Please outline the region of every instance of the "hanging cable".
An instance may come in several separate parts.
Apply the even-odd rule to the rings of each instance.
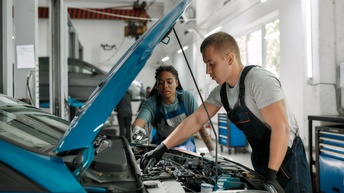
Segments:
[[[215,162],[216,172],[215,185],[217,185],[218,171],[218,155],[217,157],[218,150],[217,135],[214,128],[213,124],[211,120],[211,118],[205,105],[204,102],[203,98],[200,92],[200,90],[197,84],[190,66],[182,46],[178,36],[175,30],[175,28],[173,28],[173,31],[180,47],[182,51],[184,58],[188,67],[190,73],[192,77],[194,84],[195,82],[196,89],[198,93],[201,100],[203,106],[205,110],[209,121],[212,129],[214,133],[215,137]]]
[[[126,38],[123,38],[120,44],[117,49],[115,49],[113,54],[107,59],[104,61],[98,63],[98,65],[100,65],[104,64],[112,59],[118,52],[121,48],[125,39]]]

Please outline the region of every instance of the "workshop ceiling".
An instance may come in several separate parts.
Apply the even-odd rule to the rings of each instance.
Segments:
[[[120,9],[106,8],[102,9],[90,8],[85,9],[75,8],[68,8],[68,12],[71,19],[114,19],[123,20],[127,19],[125,17],[121,17],[120,15],[134,17],[138,17],[147,19],[150,18],[150,17],[144,9]],[[38,14],[39,18],[48,18],[49,16],[49,8],[47,7],[39,7],[38,10]]]
[[[66,3],[83,5],[78,7],[70,6],[68,9],[68,14],[71,19],[81,19],[114,20],[123,20],[127,22],[127,26],[125,26],[125,37],[131,36],[137,38],[141,35],[148,29],[147,25],[147,21],[150,21],[150,16],[146,11],[152,6],[156,6],[156,4],[161,4],[157,6],[162,6],[162,1],[158,2],[155,0],[148,1],[138,0],[116,1],[104,0],[100,0],[95,3],[95,1],[83,0],[68,0],[64,2]],[[48,6],[39,6],[38,11],[38,18],[49,18],[49,10]]]

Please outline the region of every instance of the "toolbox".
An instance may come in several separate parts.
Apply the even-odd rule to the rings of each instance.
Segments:
[[[317,171],[316,180],[316,192],[322,192],[331,193],[331,192],[335,193],[344,192],[344,125],[338,125],[334,126],[319,126],[315,127],[316,165],[316,173]]]
[[[235,153],[241,151],[245,153],[246,151],[247,153],[247,147],[248,143],[247,142],[246,137],[243,132],[239,129],[227,118],[227,114],[225,113],[218,113],[218,142],[220,145],[221,151],[223,151],[223,146],[227,147],[228,149],[228,153],[231,154],[232,150],[233,147],[235,151]]]

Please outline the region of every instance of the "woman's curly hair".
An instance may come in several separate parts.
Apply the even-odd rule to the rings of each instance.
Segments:
[[[180,82],[179,77],[178,71],[171,65],[167,66],[161,66],[156,69],[155,76],[156,81],[148,97],[155,96],[153,95],[158,95],[157,80],[159,76],[161,73],[166,71],[172,73],[176,80],[178,80],[179,83],[176,89],[179,90],[183,90],[183,89]]]

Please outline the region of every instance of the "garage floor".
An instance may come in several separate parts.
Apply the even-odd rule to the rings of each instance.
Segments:
[[[221,149],[219,144],[218,147],[218,154],[220,154],[246,166],[252,169],[253,169],[251,162],[250,153],[250,149],[249,147],[247,148],[248,152],[244,153],[243,152],[239,150],[236,153],[234,148],[231,148],[232,150],[231,154],[228,153],[228,148],[223,146],[223,150],[221,153]],[[209,152],[207,148],[203,142],[202,139],[198,138],[195,138],[196,145],[196,149],[197,153],[205,153],[209,156]],[[215,141],[213,141],[213,144],[215,148]]]

